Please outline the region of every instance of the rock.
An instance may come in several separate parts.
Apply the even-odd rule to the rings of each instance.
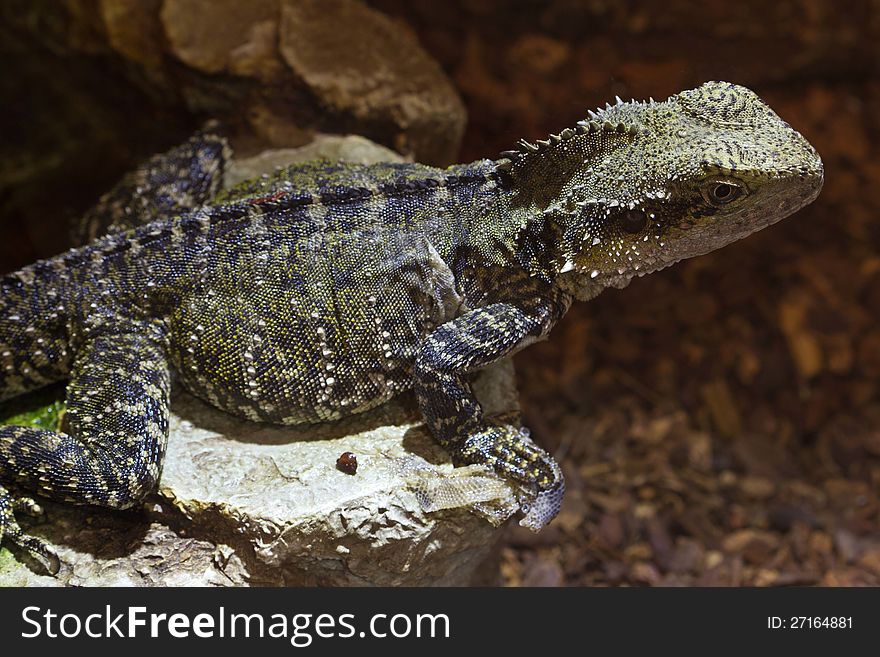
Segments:
[[[192,398],[181,400],[159,493],[214,542],[235,544],[245,538],[251,579],[274,584],[465,584],[493,543],[494,527],[487,521],[462,509],[433,513],[424,512],[415,488],[401,465],[416,461],[449,476],[454,474],[447,457],[418,423],[417,413],[403,404],[389,404],[369,414],[326,425],[286,428],[264,427],[223,416]],[[471,479],[488,491],[494,482],[499,496],[506,491],[480,467],[455,470],[462,482]],[[336,470],[337,457],[348,450],[357,456],[359,464],[355,477]],[[510,368],[492,373],[488,385],[493,388],[512,384]]]
[[[719,433],[726,438],[738,437],[742,431],[742,420],[733,395],[726,381],[717,379],[704,385],[702,391],[709,413]]]
[[[398,153],[357,135],[317,135],[312,142],[299,148],[270,149],[248,158],[242,158],[232,161],[225,172],[224,183],[225,187],[231,187],[243,181],[291,164],[323,158],[333,161],[343,161],[362,164],[369,164],[383,162],[401,162],[405,159]]]
[[[862,339],[859,344],[859,352],[858,363],[866,375],[875,379],[880,377],[880,345],[880,330],[874,330],[867,333]]]
[[[284,62],[318,97],[324,106],[343,112],[367,124],[394,124],[398,131],[394,148],[405,153],[420,153],[427,163],[448,162],[455,158],[464,127],[465,111],[454,89],[438,65],[424,53],[415,39],[388,18],[357,0],[281,0],[281,8],[279,49]]]
[[[283,68],[278,59],[278,0],[252,0],[244,4],[233,0],[163,0],[159,14],[162,28],[168,40],[169,49],[180,61],[196,70],[209,74],[226,73],[254,77],[270,82],[281,74]]]
[[[669,565],[670,570],[674,572],[685,572],[696,571],[704,558],[704,553],[702,545],[698,542],[688,537],[677,537],[675,547]]]
[[[640,584],[651,585],[657,585],[660,580],[660,574],[655,566],[648,562],[637,562],[630,568],[630,576],[633,581]]]
[[[562,584],[564,577],[561,567],[556,561],[539,557],[525,566],[523,577],[521,585],[525,587],[557,587]]]
[[[447,164],[456,157],[465,122],[464,106],[444,73],[407,30],[359,0],[255,0],[244,4],[235,0],[153,0],[147,3],[128,0],[71,0],[66,7],[47,7],[67,29],[56,33],[35,36],[75,57],[98,52],[134,65],[129,82],[167,95],[193,112],[208,112],[235,125],[243,121],[275,147],[296,145],[285,141],[295,134],[304,142],[302,129],[344,127],[368,134],[428,163]],[[16,17],[27,30],[28,20]]]
[[[880,577],[880,548],[874,548],[867,551],[858,559],[858,564],[870,571],[876,576]]]
[[[452,468],[447,456],[426,432],[410,397],[393,401],[373,411],[330,424],[283,427],[255,424],[227,415],[180,391],[175,392],[168,450],[158,493],[150,497],[142,514],[45,503],[49,522],[29,526],[27,530],[54,545],[64,563],[57,578],[35,574],[5,550],[0,551],[0,585],[152,586],[157,585],[466,585],[501,533],[495,526],[510,511],[510,487],[482,467]],[[512,364],[506,362],[483,373],[477,383],[486,411],[495,414],[516,408]],[[432,512],[425,509],[424,491],[434,500],[445,485],[455,491],[463,505]],[[360,464],[355,476],[336,470],[336,459],[345,451],[354,452]],[[502,503],[500,518],[488,518],[475,512],[473,503],[494,501]],[[423,469],[428,486],[414,478],[415,465]]]
[[[571,55],[571,48],[563,42],[540,34],[527,34],[518,39],[510,48],[508,58],[512,67],[521,68],[538,75],[544,75],[552,73],[564,65]]]
[[[852,562],[858,557],[861,551],[861,547],[859,539],[851,532],[845,529],[838,529],[833,535],[836,551],[845,562]]]
[[[24,562],[28,557],[18,560],[6,549],[0,549],[0,586],[226,586],[249,583],[247,567],[231,547],[179,534],[163,522],[153,521],[144,513],[122,513],[45,503],[48,523],[30,527],[22,523],[26,530],[53,544],[64,562],[58,576],[49,576],[28,568]],[[159,507],[154,495],[150,500],[151,505]],[[170,522],[169,514],[165,513],[164,522]]]
[[[774,495],[776,488],[773,482],[763,477],[755,476],[745,476],[739,482],[740,490],[748,497],[759,499],[767,499]]]
[[[155,10],[156,5],[155,0],[144,2],[140,0],[100,0],[99,7],[100,16],[104,26],[109,47],[124,57],[141,66],[146,71],[158,71],[161,67],[161,53],[157,45],[162,39],[160,18]]]
[[[779,305],[779,324],[786,337],[791,354],[801,376],[808,379],[819,373],[823,366],[822,351],[818,340],[807,324],[807,317],[811,302],[809,298],[802,295],[795,295],[785,300]]]
[[[732,533],[723,540],[722,546],[725,552],[742,555],[747,562],[755,564],[761,564],[767,561],[779,547],[779,537],[775,534],[767,531],[752,529],[743,529]]]

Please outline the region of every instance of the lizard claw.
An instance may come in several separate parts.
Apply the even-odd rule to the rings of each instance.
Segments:
[[[32,498],[13,498],[6,488],[0,485],[0,542],[5,539],[38,559],[50,574],[55,575],[59,572],[61,563],[60,559],[53,549],[39,539],[28,535],[20,527],[15,519],[14,512],[18,511],[34,516],[42,515],[42,509]]]
[[[550,455],[545,453],[546,458],[545,465],[553,472],[553,483],[548,487],[538,489],[533,499],[521,503],[521,509],[525,515],[520,521],[520,525],[537,532],[549,523],[560,512],[565,490],[565,482],[560,466]]]
[[[32,497],[24,497],[13,498],[13,513],[23,513],[31,517],[38,518],[43,516],[45,512],[41,506]]]
[[[525,515],[520,521],[521,525],[538,532],[559,513],[565,489],[564,479],[561,469],[551,455],[534,443],[529,434],[528,430],[508,425],[502,425],[488,428],[470,436],[459,453],[460,459],[467,463],[484,463],[493,467],[498,473],[515,481],[521,490],[520,509]]]

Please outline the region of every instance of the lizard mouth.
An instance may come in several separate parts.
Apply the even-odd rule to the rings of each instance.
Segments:
[[[655,255],[669,264],[708,253],[770,226],[795,213],[815,200],[821,191],[824,180],[824,172],[821,161],[817,159],[812,167],[800,171],[763,180],[756,190],[749,195],[747,204],[723,213],[717,213],[693,223],[686,228],[672,229],[672,234],[666,235],[665,240],[672,249],[665,253],[659,252]]]

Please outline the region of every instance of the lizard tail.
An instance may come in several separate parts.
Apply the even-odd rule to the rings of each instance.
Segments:
[[[0,401],[66,378],[69,372],[71,357],[69,353],[65,304],[63,300],[63,283],[51,261],[42,261],[0,278]],[[46,285],[53,279],[58,280],[59,286]]]

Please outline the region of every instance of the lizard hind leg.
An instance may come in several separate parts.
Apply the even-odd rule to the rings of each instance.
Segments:
[[[77,353],[67,397],[70,432],[52,431],[33,427],[13,426],[0,427],[0,481],[18,485],[55,500],[121,509],[134,506],[154,489],[159,477],[167,440],[168,426],[170,375],[164,353],[158,341],[143,334],[98,336],[85,344]],[[3,489],[0,493],[0,531],[13,543],[33,552],[47,556],[47,550],[41,542],[23,534],[14,519],[13,512],[25,508]]]
[[[187,140],[166,152],[155,155],[126,175],[89,210],[72,230],[74,244],[81,245],[105,234],[120,232],[163,219],[168,219],[199,207],[209,202],[220,189],[231,150],[217,123],[212,120]]]
[[[14,498],[7,488],[0,484],[0,543],[5,540],[32,555],[37,555],[43,559],[43,564],[52,575],[57,574],[60,568],[60,561],[54,550],[41,540],[25,533],[18,524],[14,515],[16,511],[30,513],[36,505],[28,498]]]

